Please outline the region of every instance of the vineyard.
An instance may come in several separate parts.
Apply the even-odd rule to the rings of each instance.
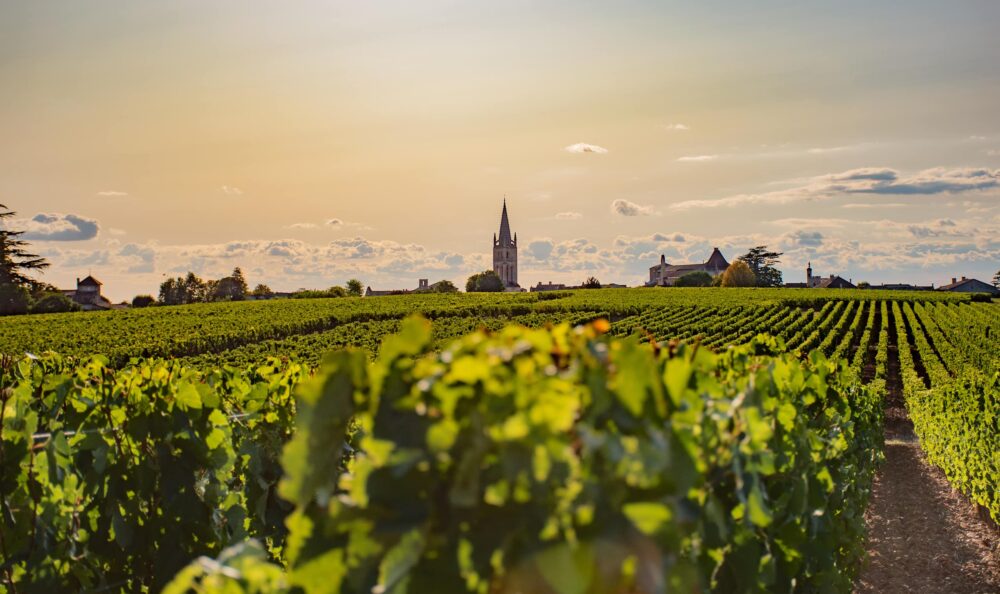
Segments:
[[[211,304],[89,314],[63,314],[0,319],[0,514],[0,584],[9,592],[493,592],[850,591],[864,560],[864,514],[882,453],[884,400],[904,402],[921,447],[955,487],[1000,522],[1000,305],[953,294],[829,290],[689,289],[681,290],[605,290],[506,295],[428,295]]]

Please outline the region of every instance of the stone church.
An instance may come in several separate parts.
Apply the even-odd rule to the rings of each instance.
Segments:
[[[493,271],[499,276],[508,292],[522,291],[518,283],[517,258],[517,236],[515,232],[512,239],[506,204],[506,200],[504,199],[499,232],[499,237],[495,233],[493,240]]]

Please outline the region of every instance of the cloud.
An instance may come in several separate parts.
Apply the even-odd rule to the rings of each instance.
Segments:
[[[906,203],[892,202],[881,202],[879,203],[849,203],[841,205],[841,208],[850,209],[860,209],[883,208],[896,208],[908,206]]]
[[[652,207],[637,204],[625,199],[616,199],[611,204],[611,210],[619,215],[632,217],[637,216],[646,216],[653,213]]]
[[[118,191],[114,190],[105,190],[99,191],[96,194],[100,196],[111,197],[117,197],[128,196],[127,192]]]
[[[601,154],[605,154],[609,151],[601,146],[585,143],[575,143],[577,144],[570,145],[564,148],[565,151],[578,154],[588,153]]]
[[[815,227],[838,228],[856,224],[855,222],[848,219],[834,218],[785,218],[768,221],[771,224],[784,227]]]
[[[50,214],[40,213],[22,225],[24,232],[23,238],[27,240],[46,241],[80,241],[92,239],[97,236],[99,229],[98,221],[71,214]]]
[[[554,242],[549,239],[532,240],[526,247],[526,252],[529,257],[541,262],[548,260],[554,249]]]
[[[229,195],[242,195],[243,191],[240,188],[226,185],[222,185],[220,189],[224,194]]]
[[[152,247],[135,244],[127,244],[119,250],[118,255],[128,259],[129,263],[126,269],[126,273],[149,273],[154,272],[155,262],[155,251]]]
[[[323,221],[320,224],[311,222],[302,222],[294,223],[284,226],[285,229],[298,230],[306,230],[317,229],[322,226],[343,230],[348,228],[352,228],[357,231],[360,230],[372,230],[371,227],[359,223],[351,222],[338,218],[331,218]]]
[[[987,169],[963,168],[957,169],[936,168],[923,171],[910,178],[900,180],[896,177],[879,179],[869,187],[853,188],[847,190],[853,193],[866,193],[900,195],[930,195],[944,193],[956,193],[968,191],[983,190],[1000,187],[1000,171],[991,171]]]
[[[794,245],[806,247],[818,247],[822,245],[824,237],[823,234],[817,231],[804,231],[800,230],[787,234],[785,239]]]
[[[664,129],[670,131],[686,131],[690,130],[690,127],[684,124],[680,123],[673,123],[665,126],[664,125]]]
[[[560,212],[555,215],[555,219],[560,220],[578,220],[583,217],[582,213],[569,211],[567,212]]]
[[[678,162],[707,162],[715,160],[719,158],[719,155],[713,155],[706,155],[684,156],[677,159]]]
[[[888,168],[861,168],[812,178],[797,186],[786,189],[757,194],[744,194],[715,199],[682,201],[671,206],[674,210],[736,206],[746,204],[784,204],[825,199],[840,195],[862,194],[879,195],[917,195],[924,196],[989,190],[1000,188],[1000,172],[982,168],[934,168],[921,171],[908,177],[902,176],[898,171]]]

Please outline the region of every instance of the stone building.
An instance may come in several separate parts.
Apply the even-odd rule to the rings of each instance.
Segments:
[[[508,217],[505,198],[504,200],[499,231],[499,237],[495,234],[493,240],[493,270],[499,277],[504,284],[506,291],[521,291],[518,281],[517,258],[517,237],[516,232],[512,238]]]
[[[77,289],[73,290],[62,290],[61,293],[81,306],[84,311],[98,311],[112,309],[113,306],[111,302],[101,294],[102,283],[91,275],[89,275],[83,279],[76,278]]]
[[[714,277],[723,274],[730,264],[716,247],[706,262],[693,264],[670,264],[666,262],[665,255],[661,255],[660,263],[649,269],[649,280],[645,286],[671,286],[683,275],[695,272],[705,272]]]
[[[959,279],[953,277],[950,283],[942,286],[937,289],[941,291],[975,293],[985,293],[994,296],[1000,296],[1000,289],[980,280],[967,278],[963,276]]]

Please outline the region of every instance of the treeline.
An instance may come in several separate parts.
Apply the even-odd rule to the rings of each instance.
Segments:
[[[154,299],[150,296],[141,295],[133,299],[133,307],[140,307],[157,304],[162,305],[178,305],[210,302],[243,301],[251,298],[260,299],[267,299],[275,296],[275,292],[266,284],[258,284],[251,290],[240,267],[236,267],[230,275],[216,280],[203,280],[191,271],[185,276],[167,279],[160,286],[158,299]],[[357,279],[351,279],[343,286],[334,286],[324,290],[300,290],[286,295],[290,298],[334,298],[356,296],[363,296],[363,283]]]
[[[240,267],[235,267],[231,275],[215,280],[203,280],[191,271],[186,276],[167,279],[160,286],[158,303],[165,305],[175,305],[206,302],[229,301],[236,301],[245,300],[248,295],[265,295],[272,292],[266,285],[259,285],[251,292]]]

